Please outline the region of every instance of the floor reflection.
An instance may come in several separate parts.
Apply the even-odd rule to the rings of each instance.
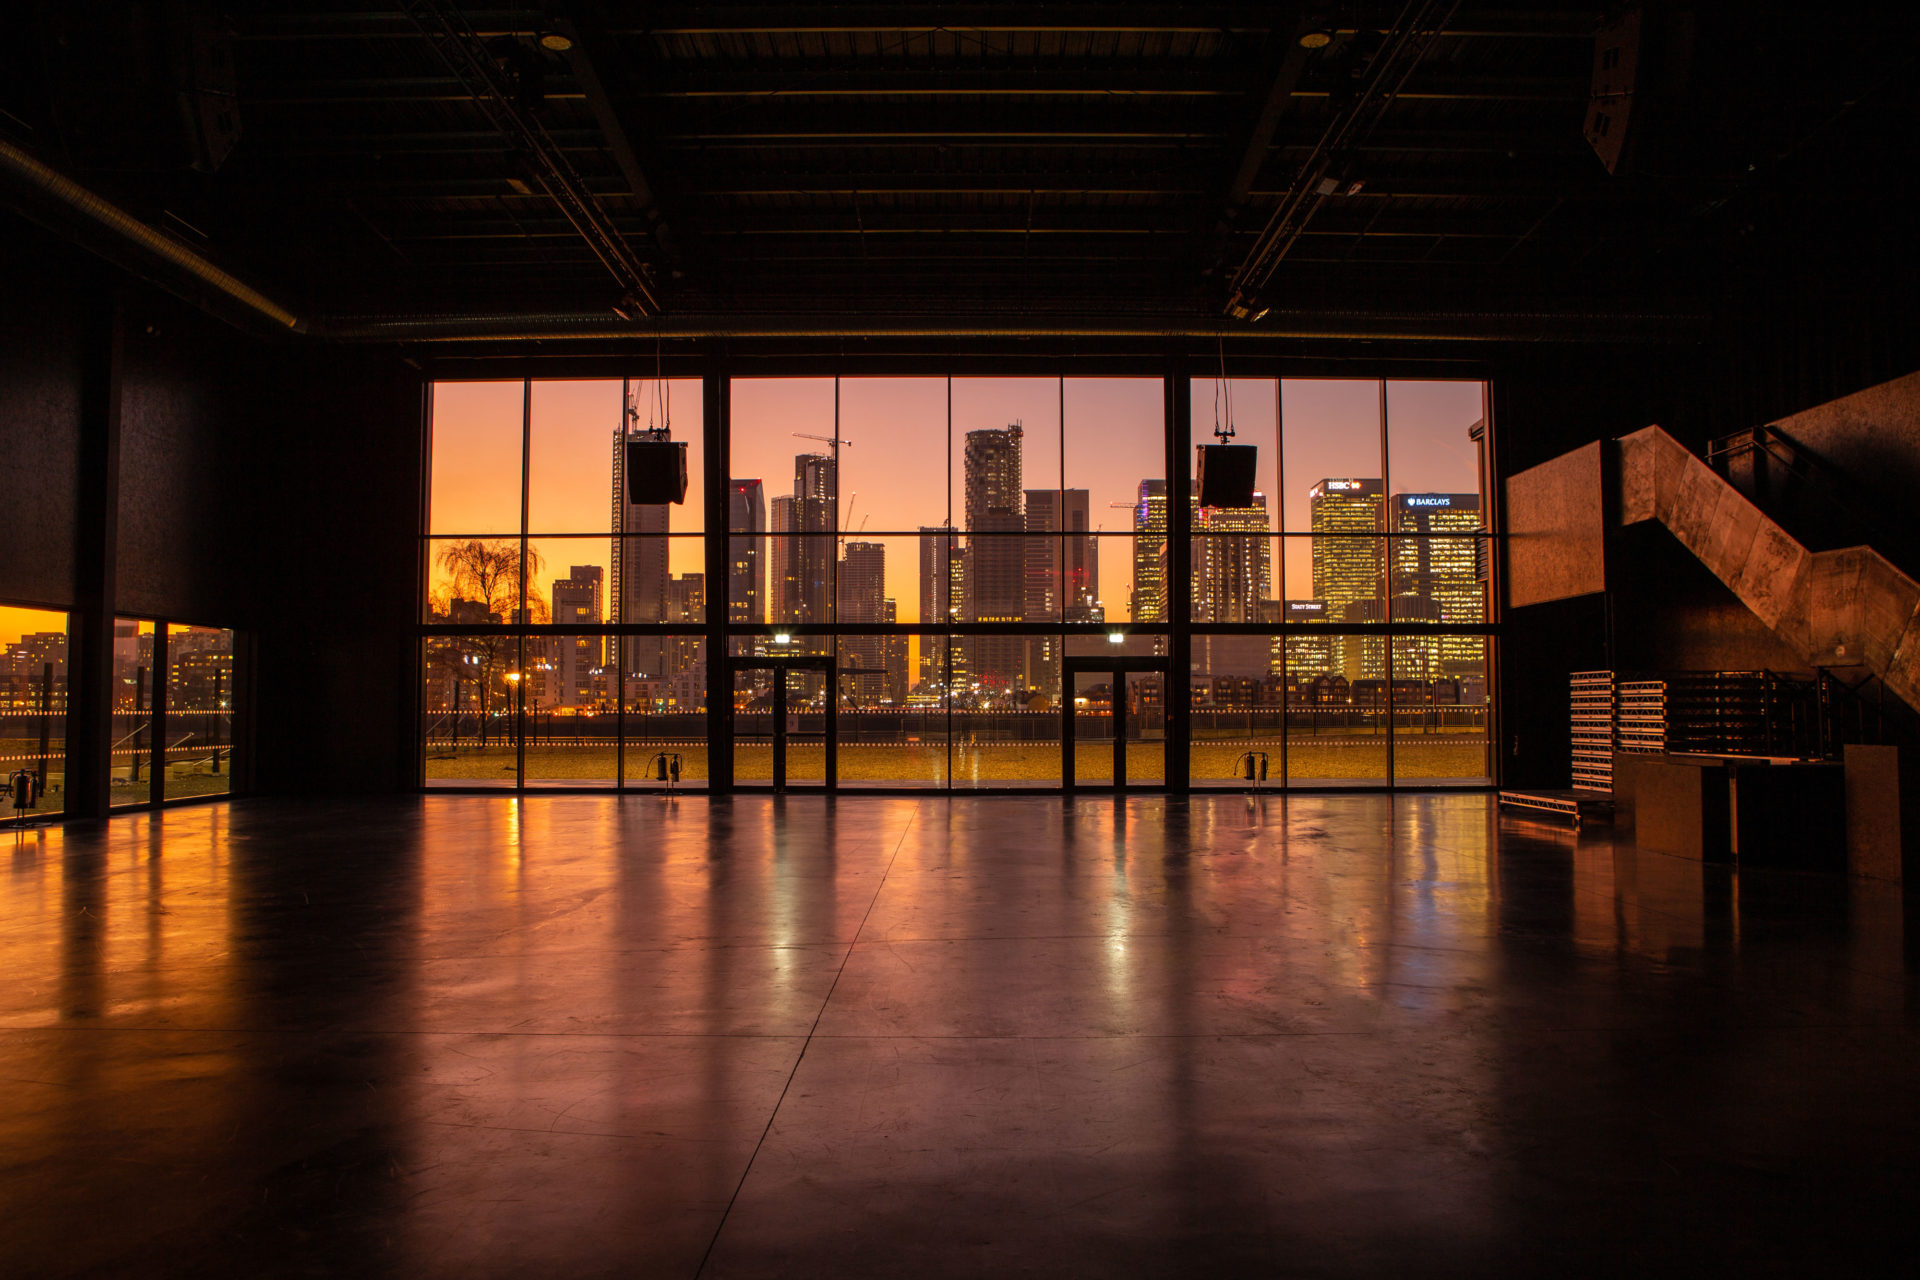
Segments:
[[[162,1253],[181,1274],[679,1274],[879,1274],[1488,1271],[1559,1264],[1625,1270],[1651,1254],[1720,1268],[1729,1238],[1755,1263],[1839,1265],[1888,1244],[1920,1179],[1870,1155],[1920,1131],[1920,1102],[1900,1087],[1913,1053],[1914,898],[1891,886],[1704,865],[1633,849],[1602,826],[1576,831],[1499,814],[1484,795],[1228,795],[1085,798],[435,796],[372,804],[240,803],[30,832],[0,878],[0,1272],[32,1275],[135,1270]],[[1816,1248],[1808,1220],[1847,1223],[1849,1235]]]

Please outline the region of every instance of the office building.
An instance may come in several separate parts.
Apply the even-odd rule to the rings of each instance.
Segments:
[[[1017,422],[1005,428],[967,431],[964,456],[965,510],[968,553],[964,620],[977,623],[1020,622],[1025,618],[1025,548],[1019,534],[1024,531],[1022,476],[1023,427]],[[969,677],[992,696],[1023,697],[1026,685],[1025,644],[1016,637],[977,636],[967,642]]]

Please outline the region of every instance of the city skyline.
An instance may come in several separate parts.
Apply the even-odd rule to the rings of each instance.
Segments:
[[[840,450],[836,522],[844,533],[890,544],[886,587],[902,622],[921,622],[917,535],[921,526],[964,525],[964,451],[967,432],[1023,423],[1023,488],[1060,487],[1064,451],[1066,488],[1087,488],[1095,531],[1131,537],[1138,484],[1165,473],[1159,379],[952,379],[952,436],[948,437],[947,379],[841,379],[837,435],[854,442]],[[1261,445],[1260,487],[1275,498],[1274,518],[1299,534],[1311,532],[1307,491],[1324,477],[1381,475],[1378,380],[1287,379],[1278,389],[1286,417],[1285,448],[1275,448],[1276,383],[1269,378],[1229,381],[1237,442]],[[520,382],[437,384],[432,532],[519,535]],[[604,509],[612,477],[606,437],[622,411],[617,381],[534,383],[527,505],[532,534],[566,532],[545,523]],[[1391,380],[1385,384],[1392,435],[1388,458],[1393,492],[1464,492],[1478,489],[1477,459],[1465,432],[1483,416],[1483,383]],[[826,379],[735,379],[731,479],[760,479],[769,495],[781,493],[798,452],[830,446],[794,434],[835,438],[834,380]],[[668,511],[672,533],[698,533],[703,527],[699,480],[703,470],[699,382],[691,379],[665,383],[674,438],[689,442],[690,501]],[[1109,620],[1127,621],[1135,571],[1131,543],[1114,543],[1099,561],[1098,597]],[[1275,598],[1302,598],[1311,573],[1309,539],[1285,539],[1273,553]],[[532,538],[547,565],[610,561],[610,536],[581,529],[587,539]],[[1215,383],[1198,379],[1193,385],[1193,439],[1209,440],[1215,420]],[[701,542],[689,537],[669,542],[668,568],[675,575],[705,570]],[[639,382],[636,397],[642,427],[659,406],[650,382]],[[596,537],[601,551],[579,550]]]

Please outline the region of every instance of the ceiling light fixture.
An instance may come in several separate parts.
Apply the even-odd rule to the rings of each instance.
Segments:
[[[1305,32],[1299,36],[1298,43],[1301,48],[1309,50],[1316,50],[1324,48],[1331,44],[1334,38],[1334,34],[1331,30],[1323,29],[1316,29]]]
[[[548,31],[538,34],[537,41],[541,48],[554,53],[567,53],[573,48],[573,42],[570,37],[557,31]]]

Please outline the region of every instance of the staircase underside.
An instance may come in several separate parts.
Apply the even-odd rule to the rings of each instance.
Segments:
[[[1660,426],[1651,426],[1618,439],[1621,523],[1660,522],[1811,667],[1868,668],[1907,706],[1920,710],[1920,584],[1865,545],[1815,553],[1800,543]]]

